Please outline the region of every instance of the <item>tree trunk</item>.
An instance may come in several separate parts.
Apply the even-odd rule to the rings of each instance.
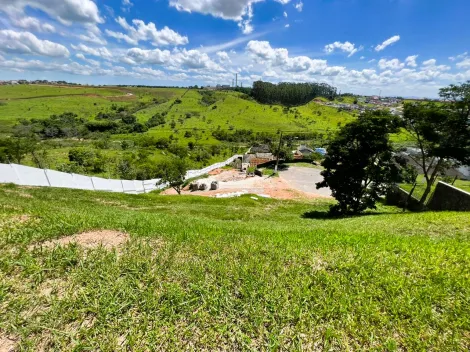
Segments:
[[[424,206],[425,203],[429,194],[431,191],[432,187],[432,183],[430,182],[428,182],[426,188],[426,189],[424,193],[419,202],[420,205],[423,206]]]

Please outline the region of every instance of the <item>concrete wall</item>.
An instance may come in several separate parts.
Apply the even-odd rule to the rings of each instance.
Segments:
[[[399,207],[404,208],[408,200],[407,209],[414,211],[421,211],[423,207],[419,205],[419,200],[412,196],[410,199],[408,192],[401,188],[397,186],[392,188],[389,192],[386,197],[386,201],[387,205],[393,205]]]
[[[428,204],[428,208],[431,210],[440,211],[470,211],[470,193],[464,191],[443,182],[439,182],[436,187],[435,191],[431,199]]]
[[[113,192],[128,193],[133,194],[148,193],[160,189],[166,188],[166,185],[158,184],[160,180],[156,179],[143,181],[114,180],[60,172],[52,170],[34,168],[22,165],[12,164],[0,164],[0,183],[11,183],[26,186],[36,186],[65,188]],[[189,170],[186,175],[186,179],[198,177],[216,169],[223,167],[242,157],[241,155],[235,155],[227,160],[210,166],[200,170]]]

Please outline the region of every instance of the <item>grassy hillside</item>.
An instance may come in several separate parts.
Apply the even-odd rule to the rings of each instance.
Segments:
[[[21,350],[100,350],[104,351],[195,350],[388,350],[465,351],[469,350],[470,310],[470,221],[467,213],[403,213],[395,208],[380,207],[378,212],[359,217],[333,220],[325,217],[329,202],[298,203],[246,197],[223,200],[194,197],[173,197],[153,195],[132,196],[57,189],[41,189],[0,186],[0,339],[11,338]],[[86,249],[73,244],[62,247],[40,247],[40,242],[98,229],[119,231],[130,234],[130,242],[112,250],[102,248]]]
[[[109,177],[120,177],[113,168],[117,160],[124,158],[126,153],[143,153],[154,163],[171,154],[166,148],[160,149],[156,148],[155,140],[165,138],[173,145],[188,149],[192,168],[199,168],[225,159],[229,156],[239,152],[244,152],[252,144],[248,142],[229,142],[214,138],[213,134],[217,129],[231,133],[243,130],[250,130],[256,133],[262,132],[271,134],[270,139],[272,144],[278,143],[278,134],[281,130],[288,135],[291,132],[315,132],[320,136],[314,141],[297,139],[296,143],[309,143],[324,147],[329,137],[333,135],[340,127],[356,118],[354,114],[312,102],[302,106],[291,108],[275,105],[262,105],[240,93],[228,91],[211,92],[173,88],[96,87],[20,85],[18,86],[0,86],[0,137],[5,137],[11,134],[13,126],[23,119],[46,119],[54,114],[58,115],[67,112],[71,112],[89,121],[96,121],[97,115],[101,113],[111,115],[123,108],[136,117],[139,123],[144,124],[157,114],[164,115],[165,124],[150,128],[146,133],[131,133],[108,136],[98,133],[92,136],[93,140],[79,140],[79,138],[41,142],[37,149],[43,151],[44,159],[40,164],[52,169],[60,169],[68,160],[69,149],[76,147],[87,148],[109,157],[110,166],[105,168],[109,171],[86,171],[92,174]],[[33,155],[28,155],[20,162],[33,166],[38,166]],[[111,143],[106,143],[106,147],[96,148],[96,139],[111,138]],[[395,142],[404,143],[408,137],[403,133],[392,137]],[[123,140],[128,146],[125,151],[121,147]],[[147,137],[149,142],[141,143]]]

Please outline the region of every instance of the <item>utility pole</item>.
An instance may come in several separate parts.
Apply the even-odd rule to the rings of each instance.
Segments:
[[[279,158],[280,154],[282,141],[283,132],[281,130],[279,144],[277,154],[277,158],[275,168],[275,172],[278,172],[278,168],[279,162],[280,156]]]

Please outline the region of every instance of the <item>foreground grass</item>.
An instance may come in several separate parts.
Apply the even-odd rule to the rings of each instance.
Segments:
[[[404,350],[464,351],[470,349],[470,221],[467,213],[402,213],[394,208],[384,207],[367,216],[334,220],[324,218],[329,202],[298,203],[246,197],[225,200],[195,197],[135,196],[56,189],[24,189],[11,186],[0,186],[0,334],[16,338],[19,349],[35,351],[40,348],[65,351],[100,350],[106,351],[193,350]],[[85,250],[75,245],[52,249],[29,249],[31,244],[93,229],[113,229],[130,233],[131,241],[121,249],[109,252],[104,249]]]

